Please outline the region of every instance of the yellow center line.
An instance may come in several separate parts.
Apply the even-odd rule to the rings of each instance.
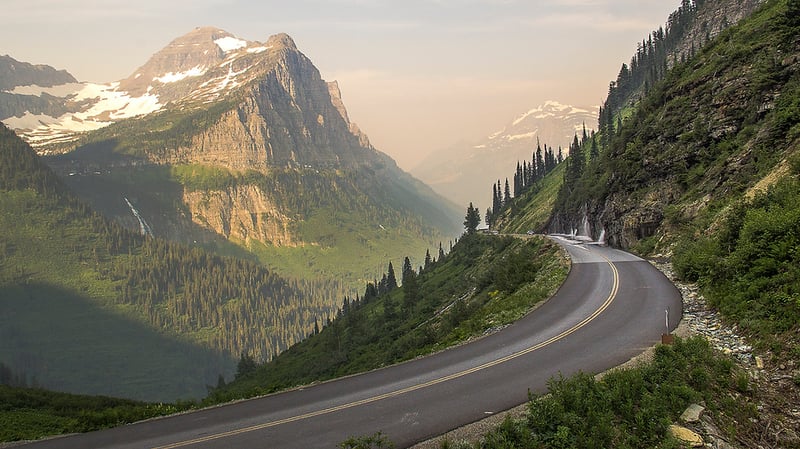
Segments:
[[[607,257],[600,255],[612,269],[613,281],[612,289],[602,305],[590,315],[572,327],[555,336],[528,348],[492,361],[455,373],[426,382],[349,403],[278,420],[220,433],[157,447],[152,449],[172,449],[229,437],[273,427],[372,403],[386,399],[395,397],[452,380],[501,364],[533,352],[564,338],[582,328],[592,321],[610,306],[617,294],[619,286],[619,277],[617,268]]]

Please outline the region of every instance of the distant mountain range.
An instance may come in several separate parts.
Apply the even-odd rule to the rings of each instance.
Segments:
[[[581,133],[584,127],[588,130],[596,128],[598,107],[580,107],[562,104],[555,101],[548,101],[517,117],[501,130],[478,142],[467,144],[458,144],[432,154],[415,168],[411,172],[443,196],[465,207],[470,201],[483,210],[491,205],[492,184],[499,180],[504,181],[514,170],[518,161],[531,160],[536,149],[537,141],[557,151],[558,147],[563,147],[563,156],[567,156],[569,145],[576,133]]]

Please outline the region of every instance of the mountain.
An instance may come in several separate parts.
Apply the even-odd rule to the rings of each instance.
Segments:
[[[492,184],[499,180],[504,181],[518,161],[531,160],[536,149],[537,141],[555,149],[563,147],[565,157],[569,145],[576,133],[581,133],[584,126],[591,130],[597,122],[597,108],[565,105],[554,101],[548,101],[517,117],[501,130],[474,144],[459,144],[432,154],[415,168],[411,172],[439,193],[457,204],[466,205],[471,202],[484,209],[492,204]]]
[[[265,42],[245,41],[217,28],[202,27],[174,40],[126,79],[106,85],[82,85],[81,91],[66,99],[66,105],[82,101],[83,110],[48,119],[36,116],[37,127],[23,124],[32,114],[4,120],[48,159],[67,184],[100,211],[129,227],[186,243],[202,245],[230,254],[255,258],[287,275],[309,279],[339,277],[358,285],[376,275],[387,260],[410,255],[419,259],[427,249],[459,232],[461,211],[399,168],[391,158],[375,149],[356,125],[350,122],[337,84],[323,80],[315,66],[285,33],[272,36]]]

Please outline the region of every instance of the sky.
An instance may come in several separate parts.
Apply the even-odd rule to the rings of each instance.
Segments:
[[[579,106],[601,105],[622,64],[629,61],[640,41],[664,23],[681,0],[221,0],[0,0],[0,55],[7,54],[20,61],[50,65],[70,72],[81,81],[108,82],[126,78],[169,42],[199,26],[215,26],[249,41],[266,41],[270,35],[286,32],[314,63],[326,81],[337,80],[350,117],[367,134],[375,147],[393,157],[403,169],[410,170],[431,153],[461,142],[475,142],[503,128],[516,117],[548,100]]]

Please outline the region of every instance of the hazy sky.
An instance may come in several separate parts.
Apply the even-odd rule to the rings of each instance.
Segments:
[[[403,168],[410,169],[427,154],[462,140],[473,141],[498,130],[518,115],[547,100],[585,106],[601,104],[609,84],[646,34],[662,25],[681,0],[201,0],[0,0],[0,52],[26,62],[47,64],[68,71],[81,81],[108,82],[125,78],[175,38],[199,26],[216,26],[246,40],[265,41],[269,36],[283,31],[291,35],[300,49],[314,62],[326,80],[338,80],[351,118],[369,135],[374,146],[394,157]]]

